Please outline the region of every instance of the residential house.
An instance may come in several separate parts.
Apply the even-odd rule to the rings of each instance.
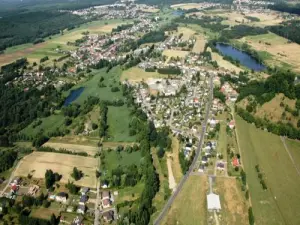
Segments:
[[[102,200],[109,199],[110,199],[110,191],[103,191],[102,194]]]
[[[77,210],[76,212],[80,214],[85,214],[86,208],[86,206],[84,205],[78,205]]]
[[[233,129],[235,126],[235,122],[236,121],[232,120],[228,123],[228,126],[231,128],[229,129]]]
[[[111,207],[111,203],[110,199],[103,199],[102,202],[102,206],[104,209],[107,208]]]
[[[206,156],[202,156],[201,162],[203,163],[201,164],[207,164],[208,162],[208,157]]]
[[[232,161],[232,165],[235,167],[239,166],[240,164],[239,159],[236,157],[234,157]]]
[[[55,200],[58,202],[66,203],[68,196],[68,194],[64,192],[61,192],[59,193],[55,196]]]
[[[114,213],[111,209],[110,211],[105,212],[102,214],[103,218],[106,222],[111,222],[114,218]]]
[[[225,169],[225,164],[222,162],[218,162],[217,165],[217,169],[220,171],[224,171]]]

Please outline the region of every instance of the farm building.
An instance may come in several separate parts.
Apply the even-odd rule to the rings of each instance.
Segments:
[[[221,210],[221,207],[219,195],[212,193],[211,193],[207,195],[207,208],[209,212],[210,210],[210,212],[215,210],[217,211]]]

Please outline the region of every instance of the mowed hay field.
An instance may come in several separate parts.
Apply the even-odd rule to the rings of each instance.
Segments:
[[[34,152],[23,159],[18,167],[15,172],[15,176],[20,176],[27,177],[28,174],[32,174],[34,178],[44,178],[46,170],[49,169],[62,175],[61,183],[67,183],[68,180],[73,181],[71,175],[74,167],[76,167],[83,172],[84,175],[85,176],[78,181],[74,181],[76,185],[94,188],[96,187],[96,181],[95,172],[98,166],[98,159],[90,157],[86,157],[73,155],[56,153],[44,152]]]
[[[166,64],[170,59],[172,57],[178,58],[177,57],[181,58],[185,58],[189,53],[189,51],[174,50],[172,49],[168,49],[164,50],[162,54],[168,57],[167,61],[166,59]]]
[[[190,176],[187,180],[183,187],[181,191],[176,198],[171,207],[167,215],[163,220],[161,224],[168,225],[207,225],[207,213],[206,196],[208,188],[208,180],[206,176]]]
[[[194,45],[192,52],[196,53],[200,53],[204,51],[204,49],[206,42],[205,38],[202,36],[198,35],[196,36],[197,40],[196,38],[196,43]]]
[[[283,64],[283,65],[287,64],[291,66],[295,71],[300,71],[300,45],[296,43],[289,43],[288,40],[273,33],[266,34],[253,36],[248,36],[240,39],[241,42],[245,42],[253,47],[253,48],[258,51],[271,53],[270,54],[273,56],[265,61],[272,66],[278,66],[278,64]]]
[[[258,106],[254,115],[262,119],[267,118],[271,121],[275,123],[281,122],[286,123],[291,123],[296,129],[297,125],[297,122],[299,118],[297,116],[293,116],[292,113],[285,111],[285,105],[286,107],[287,105],[290,109],[295,110],[295,106],[296,100],[290,99],[286,97],[281,93],[276,95],[273,99],[268,102],[267,102],[260,106]],[[242,108],[246,109],[248,103],[248,99],[244,99],[238,103]],[[282,114],[285,112],[286,116],[283,119]],[[280,105],[282,102],[284,105],[282,108]]]
[[[300,192],[299,194],[300,179],[295,168],[292,163],[280,139],[280,137],[256,128],[255,126],[247,123],[238,116],[236,118],[236,123],[238,136],[237,137],[240,147],[244,164],[244,168],[247,175],[247,182],[249,186],[254,215],[256,224],[268,224],[272,225],[281,224],[300,224],[300,214],[298,213],[300,206]],[[259,165],[261,171],[268,189],[264,191],[259,181],[257,173],[255,169],[255,165]],[[294,153],[299,157],[300,152],[298,151]]]
[[[185,27],[178,27],[178,32],[176,33],[181,34],[183,34],[182,39],[182,40],[186,41],[190,39],[189,38],[193,36],[196,32],[193,30],[189,28]]]
[[[122,72],[121,79],[121,81],[129,80],[127,81],[131,82],[138,82],[149,79],[150,78],[162,78],[167,76],[160,74],[156,72],[147,72],[144,70],[140,68],[136,67],[133,67],[129,69]]]
[[[217,177],[216,181],[216,185],[215,192],[220,195],[221,207],[222,208],[221,213],[222,216],[220,220],[220,224],[226,224],[231,225],[235,224],[244,225],[249,225],[248,216],[248,207],[246,203],[245,197],[243,195],[241,191],[240,185],[238,184],[236,179],[232,177],[230,178],[221,177]]]

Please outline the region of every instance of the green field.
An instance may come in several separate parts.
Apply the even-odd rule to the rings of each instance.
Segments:
[[[110,170],[111,171],[119,166],[128,166],[133,164],[138,165],[140,164],[141,156],[141,152],[139,151],[134,152],[130,153],[123,151],[122,150],[119,154],[117,151],[113,150],[106,150],[108,151],[103,151],[104,157],[105,155],[104,160],[101,161],[101,168],[105,171],[110,174]]]
[[[90,79],[83,83],[79,84],[75,86],[69,91],[65,93],[65,98],[69,94],[71,90],[74,90],[80,88],[78,87],[83,87],[85,88],[81,95],[73,102],[75,103],[82,104],[88,97],[89,96],[93,96],[97,97],[101,100],[110,100],[110,101],[124,98],[121,91],[117,92],[111,92],[111,87],[121,87],[119,83],[120,78],[121,74],[122,71],[121,71],[120,67],[115,67],[112,69],[107,73],[106,74],[106,69],[96,70],[93,71]],[[99,88],[98,85],[99,82],[101,77],[105,77],[103,83],[107,86]]]
[[[108,141],[117,142],[134,142],[135,140],[135,136],[129,136],[129,130],[130,112],[127,106],[118,107],[110,106],[108,108],[108,124],[109,128],[108,132],[109,136]]]
[[[46,134],[49,132],[55,131],[56,129],[61,128],[64,124],[64,116],[61,114],[57,115],[52,115],[48,117],[44,118],[41,118],[42,124],[34,128],[33,127],[32,125],[34,122],[21,131],[23,134],[34,137],[39,134],[41,133],[45,133]]]
[[[256,128],[255,126],[247,123],[239,117],[236,117],[238,139],[240,146],[247,178],[247,182],[249,186],[254,215],[256,224],[268,224],[272,225],[279,224],[300,224],[300,215],[298,212],[300,205],[300,196],[299,192],[300,180],[298,175],[280,139],[280,137]],[[258,164],[263,174],[264,179],[268,188],[266,191],[263,190],[258,178],[255,168]],[[294,154],[298,161],[300,158],[300,153],[294,150]],[[291,149],[295,149],[298,147],[294,147]]]

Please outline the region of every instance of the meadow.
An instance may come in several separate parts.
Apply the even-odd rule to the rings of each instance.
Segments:
[[[195,225],[193,224],[202,225],[207,225],[207,213],[206,196],[208,188],[208,180],[206,176],[190,176],[187,180],[178,196],[177,196],[165,218],[162,220],[162,224],[171,225]]]
[[[296,43],[289,42],[288,39],[279,36],[273,33],[266,34],[253,36],[248,36],[243,38],[238,41],[245,42],[251,46],[256,50],[260,52],[267,52],[272,56],[265,59],[267,63],[272,66],[276,66],[280,65],[284,67],[293,69],[295,71],[300,72],[300,63],[299,59],[300,55],[300,45]]]
[[[138,82],[152,78],[162,78],[166,76],[161,74],[160,74],[157,72],[147,72],[144,70],[140,68],[136,67],[132,67],[132,68],[123,71],[121,77],[121,81],[123,81],[127,80],[130,82]]]
[[[288,154],[284,148],[279,136],[258,129],[253,125],[247,123],[239,117],[237,115],[236,121],[238,140],[243,159],[245,171],[247,175],[247,182],[249,186],[254,215],[256,224],[268,224],[272,225],[279,224],[300,224],[300,216],[297,210],[300,206],[300,195],[298,191],[300,180],[296,170],[291,161]],[[262,186],[259,181],[257,172],[255,168],[258,164],[262,173],[267,186],[267,190],[263,190]],[[299,160],[299,153],[295,151],[294,153]]]
[[[86,157],[66,154],[45,152],[34,152],[22,159],[20,166],[16,170],[14,174],[16,176],[22,176],[27,177],[28,174],[30,174],[35,178],[44,178],[46,170],[49,169],[62,175],[60,182],[65,183],[69,182],[67,180],[73,181],[76,185],[94,188],[96,187],[96,179],[95,172],[98,166],[98,159],[90,157]],[[76,181],[70,176],[72,172],[74,167],[76,167],[83,172],[84,176],[80,180]]]

